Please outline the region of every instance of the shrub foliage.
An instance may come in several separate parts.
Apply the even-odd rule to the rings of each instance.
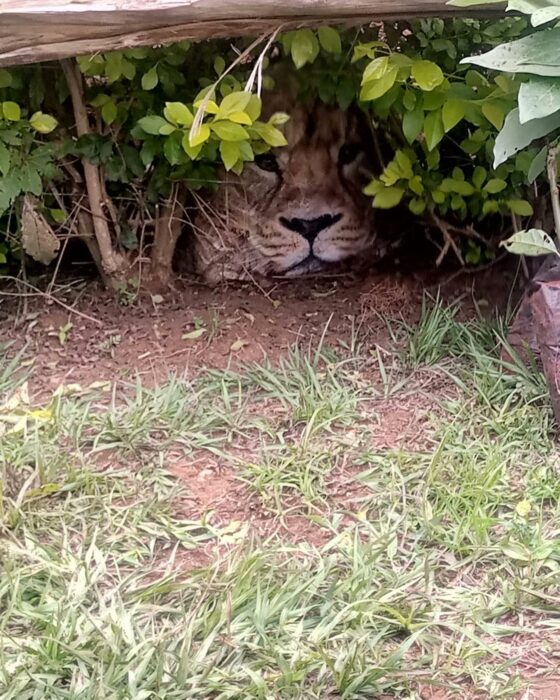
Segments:
[[[527,20],[518,17],[489,22],[474,20],[426,20],[341,31],[329,27],[294,31],[263,41],[180,43],[164,48],[147,48],[81,57],[75,60],[0,70],[0,264],[21,259],[22,251],[43,262],[50,262],[73,237],[84,240],[107,283],[119,284],[135,279],[137,263],[151,253],[152,271],[160,282],[168,280],[180,225],[175,226],[172,235],[158,241],[158,222],[185,219],[177,213],[192,192],[215,184],[218,166],[239,173],[259,153],[286,144],[281,128],[289,116],[279,112],[266,121],[261,119],[262,102],[274,85],[268,70],[272,62],[290,62],[303,98],[312,94],[344,108],[356,101],[387,136],[395,155],[366,189],[375,208],[405,206],[446,234],[459,233],[459,241],[448,248],[468,263],[477,263],[486,253],[484,231],[504,227],[497,218],[530,217],[534,209],[527,197],[527,178],[539,183],[534,164],[539,146],[524,148],[513,157],[494,164],[495,138],[516,105],[523,75],[510,75],[462,61],[531,33]]]

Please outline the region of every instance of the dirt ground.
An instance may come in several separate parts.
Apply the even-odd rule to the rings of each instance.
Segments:
[[[413,323],[419,318],[423,292],[451,301],[461,300],[461,314],[472,315],[477,305],[482,314],[502,310],[519,295],[518,265],[510,260],[508,264],[476,274],[456,272],[444,273],[390,270],[370,273],[358,279],[349,277],[327,278],[281,282],[265,291],[251,285],[233,285],[226,288],[213,289],[178,280],[173,291],[163,295],[141,295],[125,306],[93,281],[59,285],[50,297],[31,294],[25,297],[12,287],[0,295],[0,318],[3,330],[3,342],[14,341],[17,348],[26,346],[28,354],[35,357],[32,385],[37,392],[50,391],[62,382],[85,384],[104,380],[127,379],[140,375],[148,384],[160,380],[172,370],[190,378],[206,368],[222,368],[266,358],[274,362],[294,343],[316,343],[322,337],[329,346],[345,342],[358,330],[373,345],[384,346],[388,341],[387,321],[402,320]]]
[[[404,320],[412,324],[420,317],[423,294],[440,295],[446,302],[461,301],[461,315],[467,318],[478,312],[489,314],[507,309],[521,295],[518,262],[509,260],[505,265],[478,273],[402,273],[394,269],[374,272],[355,280],[346,277],[280,283],[266,292],[248,284],[213,290],[181,281],[166,295],[143,295],[124,307],[94,282],[58,286],[51,298],[43,296],[22,297],[14,287],[0,297],[0,318],[4,332],[2,342],[13,341],[16,348],[25,348],[25,357],[34,357],[30,386],[35,401],[48,397],[61,383],[87,386],[101,381],[130,380],[140,376],[145,384],[156,384],[172,372],[191,378],[209,368],[225,368],[266,358],[276,363],[294,343],[315,345],[322,337],[327,345],[334,346],[349,342],[355,331],[373,347],[387,348],[390,342],[387,321]],[[186,516],[193,517],[212,510],[223,523],[235,520],[250,522],[257,534],[271,535],[271,520],[247,495],[232,471],[205,456],[200,464],[171,453],[169,470],[180,479],[188,480],[192,499],[183,504]],[[379,418],[374,437],[381,449],[415,445],[422,437],[422,421],[429,395],[421,392],[404,401],[388,399],[375,408]],[[274,526],[291,532],[291,540],[320,545],[325,532],[297,514]],[[560,678],[535,680],[519,700],[560,700]],[[344,479],[334,480],[333,498],[348,501],[353,496],[343,489]],[[444,700],[448,695],[435,689],[426,689],[421,696],[427,700]],[[207,563],[210,552],[193,553],[189,566]]]

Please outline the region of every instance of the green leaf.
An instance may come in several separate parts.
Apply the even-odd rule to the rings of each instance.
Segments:
[[[413,63],[411,71],[412,78],[413,78],[421,89],[425,91],[431,91],[440,85],[444,80],[444,76],[442,71],[437,64],[427,60],[418,60]]]
[[[521,124],[519,120],[519,111],[517,108],[512,110],[506,118],[504,125],[497,137],[494,148],[494,168],[496,168],[510,157],[526,147],[536,139],[546,136],[560,127],[560,112],[541,119],[537,119]]]
[[[158,85],[159,79],[156,65],[155,67],[152,68],[142,76],[141,83],[142,89],[148,91],[152,90]]]
[[[163,149],[164,155],[171,166],[177,166],[184,159],[182,145],[182,138],[184,138],[179,131],[177,133],[167,139],[164,144]]]
[[[244,112],[251,99],[251,93],[244,91],[235,91],[224,97],[220,105],[216,117],[218,119],[228,119],[233,113]]]
[[[403,105],[407,111],[413,111],[417,103],[416,93],[412,90],[406,90],[404,94],[402,99]]]
[[[442,119],[440,111],[433,111],[428,114],[424,123],[424,133],[428,150],[433,150],[438,144],[444,136],[444,131]]]
[[[368,81],[362,88],[360,95],[360,100],[365,101],[371,101],[377,99],[389,91],[394,84],[398,74],[398,68],[395,66],[390,66],[382,77],[377,80]]]
[[[210,127],[206,124],[202,124],[199,129],[195,132],[191,129],[189,133],[189,140],[188,142],[191,148],[194,148],[205,143],[210,137]],[[190,155],[186,148],[183,142],[183,147],[188,154]]]
[[[528,82],[521,84],[518,97],[519,111],[519,121],[523,124],[534,119],[538,119],[546,117],[560,110],[560,81],[553,78],[531,77]]]
[[[18,177],[22,191],[29,192],[38,196],[42,195],[42,181],[39,173],[36,168],[31,165],[27,165],[18,172]]]
[[[335,54],[340,54],[342,49],[340,36],[337,30],[331,27],[325,26],[321,26],[318,30],[318,36],[321,47],[328,53]]]
[[[202,149],[202,143],[195,146],[191,146],[189,139],[189,133],[185,133],[182,139],[182,147],[186,154],[193,160],[197,158],[200,153]]]
[[[507,188],[507,184],[504,180],[497,178],[493,178],[488,181],[484,187],[484,191],[490,194],[496,194],[502,191]]]
[[[493,214],[499,212],[499,203],[495,200],[487,200],[483,205],[482,210],[482,214],[485,216],[489,214]]]
[[[216,135],[220,139],[224,141],[232,141],[232,142],[245,140],[249,138],[249,135],[246,130],[241,125],[228,121],[217,121],[210,124],[210,128]]]
[[[40,111],[38,111],[32,115],[29,121],[32,128],[39,133],[47,134],[52,132],[59,125],[55,118]]]
[[[109,101],[112,99],[107,95],[102,93],[101,93],[97,95],[90,101],[90,105],[97,108],[101,107]]]
[[[104,122],[109,125],[116,119],[118,114],[118,110],[116,104],[111,100],[104,104],[101,111],[101,115]]]
[[[424,122],[424,110],[420,107],[416,107],[413,111],[404,113],[402,124],[403,132],[406,139],[409,144],[413,143],[422,130]]]
[[[243,125],[249,126],[253,123],[250,117],[244,112],[236,112],[229,115],[228,119],[232,122]]]
[[[195,100],[193,107],[194,106],[197,110],[204,105],[204,112],[208,114],[218,114],[219,108],[216,102],[212,100],[205,101],[204,98]]]
[[[253,122],[257,121],[260,116],[262,108],[262,101],[258,96],[253,94],[250,99],[244,110],[246,114],[250,117],[251,121]]]
[[[442,108],[442,119],[444,130],[447,133],[457,125],[465,116],[465,104],[463,101],[455,99],[449,99],[444,104]]]
[[[507,200],[506,204],[512,213],[521,216],[531,216],[533,213],[533,208],[529,202],[525,200]]]
[[[105,73],[110,83],[117,81],[122,75],[122,54],[119,52],[113,52],[108,54],[105,66]]]
[[[55,208],[51,208],[53,209],[49,209],[49,213],[52,219],[56,223],[61,224],[65,222],[68,217],[65,211],[61,209]]]
[[[420,198],[414,198],[410,200],[408,205],[411,212],[416,215],[421,215],[425,211],[426,207],[426,203],[424,199]]]
[[[466,205],[463,198],[456,194],[452,196],[450,205],[452,210],[454,211],[458,211],[466,208]]]
[[[496,103],[486,102],[482,106],[481,112],[484,116],[496,129],[500,130],[503,126],[506,112],[502,106]]]
[[[220,56],[217,56],[214,61],[214,71],[215,69],[217,75],[219,76],[223,73],[226,64],[224,58]]]
[[[440,188],[442,192],[458,194],[462,196],[468,196],[472,195],[475,191],[474,187],[469,183],[465,181],[451,178],[446,178],[441,182]]]
[[[241,155],[239,145],[237,142],[223,141],[220,144],[220,153],[223,164],[228,171],[232,169],[239,159]]]
[[[396,187],[389,187],[384,189],[374,196],[373,207],[383,209],[388,209],[397,206],[401,201],[405,191],[404,189]]]
[[[154,139],[150,139],[145,141],[144,142],[140,150],[140,159],[143,165],[147,167],[151,164],[156,156],[159,152],[159,143]]]
[[[313,62],[319,53],[319,43],[314,33],[309,29],[302,29],[293,33],[290,51],[295,66],[298,70],[307,63]]]
[[[9,87],[12,83],[12,76],[7,70],[0,68],[0,88],[4,88]]]
[[[477,189],[481,189],[481,188],[485,181],[487,176],[487,170],[480,166],[476,166],[473,175],[472,180],[473,184]]]
[[[3,142],[0,141],[0,173],[4,176],[6,176],[10,168],[10,164],[11,158],[10,152]]]
[[[532,161],[528,171],[527,180],[529,184],[533,184],[539,175],[545,170],[547,157],[548,147],[544,146],[534,158]]]
[[[189,108],[184,104],[180,102],[166,102],[166,105],[164,109],[164,117],[169,121],[174,124],[189,127],[191,127],[194,119],[193,115]]]
[[[270,124],[264,124],[256,122],[250,129],[267,144],[272,147],[277,147],[286,146],[288,142],[282,132]]]
[[[517,232],[508,239],[501,242],[501,245],[506,248],[509,252],[520,255],[535,256],[547,255],[551,253],[559,255],[556,247],[552,239],[545,231],[538,229],[530,229]]]
[[[560,27],[536,32],[515,41],[499,45],[488,52],[481,55],[471,56],[462,60],[461,63],[471,63],[506,73],[527,73],[545,76],[560,76]]]
[[[148,134],[153,135],[159,135],[162,127],[168,126],[167,121],[162,117],[158,115],[150,115],[139,119],[138,124],[142,130]]]
[[[389,58],[385,56],[373,59],[366,67],[362,76],[361,85],[371,81],[376,81],[385,75],[389,67]]]
[[[374,196],[384,190],[385,190],[385,185],[380,181],[376,179],[372,179],[368,184],[363,190],[363,193],[370,196]]]
[[[420,175],[416,175],[410,179],[408,183],[409,189],[414,193],[420,196],[424,193],[424,185],[422,179]]]
[[[538,9],[532,13],[531,20],[532,25],[535,27],[539,26],[560,18],[560,7],[547,7]]]
[[[237,142],[240,154],[240,158],[244,161],[254,161],[254,153],[251,144],[247,141]]]
[[[136,74],[136,66],[129,61],[123,59],[122,64],[122,72],[125,77],[129,80],[133,80]]]
[[[21,109],[18,104],[12,101],[6,101],[2,103],[2,110],[4,119],[11,121],[19,121],[21,118]]]
[[[409,156],[403,150],[398,150],[395,154],[395,160],[399,167],[403,178],[408,179],[412,178],[414,174],[412,166],[412,162]]]
[[[453,168],[452,173],[452,177],[454,180],[465,181],[465,175],[462,169],[457,166]]]
[[[444,203],[446,198],[446,195],[440,190],[435,190],[431,193],[434,203],[439,204],[439,205]]]
[[[379,179],[387,186],[392,186],[402,179],[409,180],[414,176],[411,159],[402,151],[397,151],[394,158],[385,168]]]
[[[161,135],[165,136],[170,135],[176,131],[177,127],[172,124],[166,123],[165,125],[161,127],[159,131],[159,135]]]

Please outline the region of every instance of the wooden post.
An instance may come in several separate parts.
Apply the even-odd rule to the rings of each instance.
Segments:
[[[555,256],[550,256],[545,260],[528,286],[518,312],[510,330],[508,338],[509,343],[522,360],[527,360],[529,352],[535,357],[541,366],[548,385],[556,423],[560,427],[560,259]],[[507,352],[504,351],[503,356],[507,360]]]
[[[290,28],[324,23],[357,25],[379,20],[434,16],[442,17],[471,15],[484,16],[504,14],[505,1],[490,7],[459,8],[448,5],[446,0],[153,0],[0,0],[0,66],[23,64],[145,45],[171,43],[186,39],[193,40],[270,33],[279,27]]]

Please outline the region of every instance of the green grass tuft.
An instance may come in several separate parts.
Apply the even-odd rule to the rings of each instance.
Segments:
[[[560,482],[545,383],[536,369],[500,360],[505,334],[500,323],[459,323],[456,310],[436,301],[426,305],[419,326],[401,330],[403,348],[370,354],[355,341],[342,357],[321,344],[317,351],[294,348],[279,365],[254,364],[237,371],[214,371],[190,383],[174,377],[152,390],[137,384],[54,397],[48,406],[11,405],[0,410],[0,513],[3,573],[0,578],[0,696],[9,700],[29,698],[334,699],[359,700],[372,697],[419,698],[422,687],[442,688],[450,698],[514,698],[524,686],[525,648],[539,673],[553,672],[559,648]],[[259,536],[232,495],[226,521],[195,507],[194,484],[171,477],[168,468],[178,457],[192,469],[210,459],[218,476],[223,467],[234,470],[247,502],[260,509],[271,533]],[[386,450],[376,441],[385,399],[404,407],[422,391],[429,395],[431,379],[439,381],[430,398],[431,413],[422,424],[422,449],[402,443]],[[0,392],[11,393],[25,379],[21,356],[10,362],[0,353]],[[292,513],[322,536],[310,542],[288,530]]]

